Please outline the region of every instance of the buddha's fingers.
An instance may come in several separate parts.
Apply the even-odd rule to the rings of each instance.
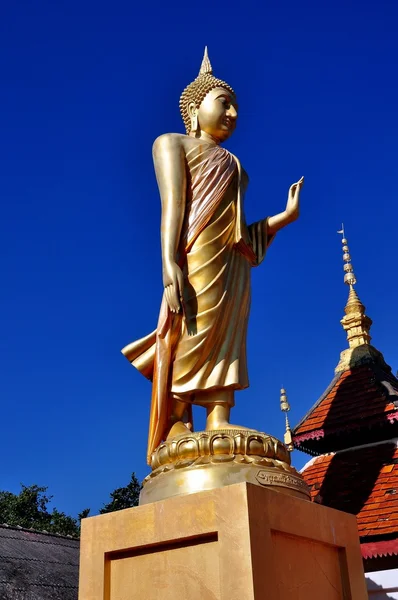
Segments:
[[[173,306],[170,294],[170,286],[167,286],[165,289],[165,295],[166,301],[170,310],[173,311]]]
[[[176,313],[180,311],[180,306],[177,291],[177,286],[174,284],[170,284],[172,285],[168,286],[170,300],[170,304],[172,311]]]

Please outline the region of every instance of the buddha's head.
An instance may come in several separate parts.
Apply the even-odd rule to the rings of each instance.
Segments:
[[[227,83],[214,77],[206,48],[198,77],[184,89],[180,99],[180,110],[185,126],[187,134],[193,136],[199,135],[202,130],[220,142],[225,141],[234,132],[237,116],[237,106],[235,93]]]

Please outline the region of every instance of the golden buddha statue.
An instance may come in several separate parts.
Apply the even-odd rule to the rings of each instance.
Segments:
[[[139,371],[153,382],[148,447],[148,462],[153,465],[153,454],[163,440],[189,435],[192,427],[192,404],[203,406],[207,412],[206,431],[254,431],[230,423],[230,410],[234,403],[234,392],[248,387],[246,356],[246,337],[250,304],[250,268],[260,264],[277,231],[298,218],[300,190],[303,184],[303,177],[290,187],[284,212],[249,225],[244,221],[243,200],[248,178],[238,159],[220,145],[232,135],[236,126],[238,109],[235,93],[230,85],[214,76],[206,49],[198,77],[184,89],[180,101],[180,108],[187,134],[173,133],[165,134],[156,139],[153,146],[154,165],[162,204],[161,237],[164,292],[157,329],[147,336],[126,346],[122,352]]]

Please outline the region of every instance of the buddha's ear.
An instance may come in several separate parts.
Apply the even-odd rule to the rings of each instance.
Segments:
[[[195,102],[190,102],[188,106],[188,112],[191,122],[191,132],[196,132],[198,128],[198,110]]]
[[[188,105],[188,113],[191,119],[195,116],[197,116],[198,110],[195,102],[190,102]]]

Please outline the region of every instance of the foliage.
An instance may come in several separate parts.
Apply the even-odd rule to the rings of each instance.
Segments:
[[[80,523],[81,521],[81,520],[88,517],[91,509],[90,508],[86,508],[78,514],[78,519]]]
[[[132,473],[130,483],[125,487],[117,488],[110,494],[111,500],[109,503],[105,504],[103,508],[100,509],[100,514],[106,513],[133,507],[138,505],[139,499],[139,494],[141,489],[141,485],[136,477],[135,473]]]
[[[50,512],[48,505],[53,498],[46,493],[48,488],[36,485],[27,486],[21,485],[21,490],[18,495],[7,491],[0,491],[0,523],[6,523],[12,526],[16,526],[65,535],[80,536],[80,521],[89,516],[90,508],[86,508],[80,512],[77,519],[59,511],[55,508]],[[141,485],[133,472],[130,481],[126,487],[117,488],[110,494],[111,500],[100,509],[101,514],[132,507],[138,505],[139,496]]]
[[[13,526],[17,526],[66,535],[79,535],[80,528],[77,520],[54,508],[50,513],[47,506],[53,497],[46,494],[47,487],[41,487],[37,485],[27,486],[22,485],[20,493],[16,494],[6,491],[0,491],[0,522]]]

